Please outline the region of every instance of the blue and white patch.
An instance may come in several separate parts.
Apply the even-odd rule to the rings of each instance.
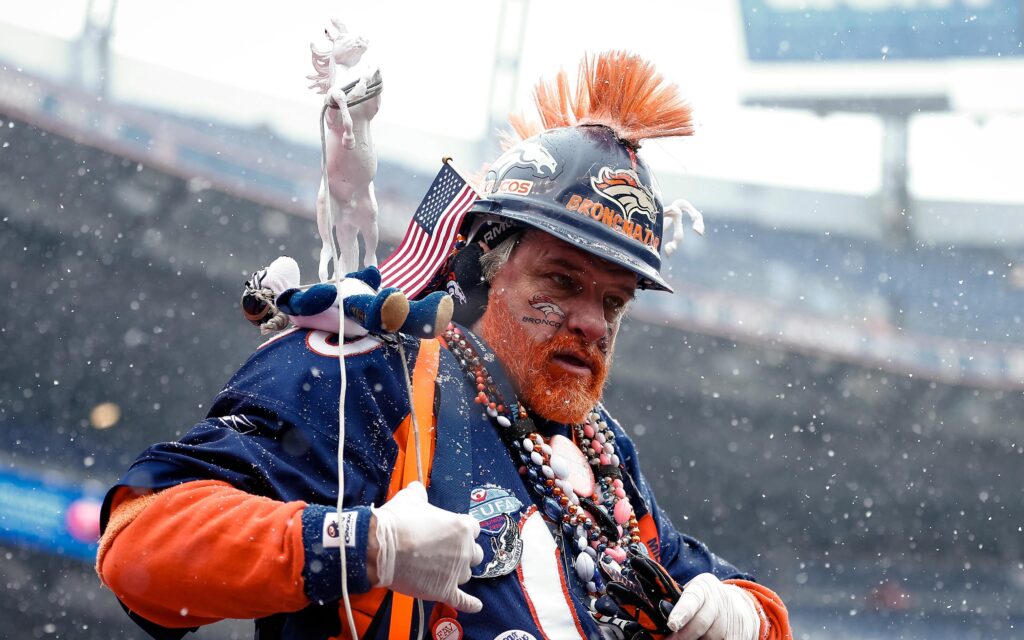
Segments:
[[[522,502],[507,490],[494,485],[484,485],[471,490],[469,512],[480,524],[481,530],[479,543],[484,552],[483,561],[473,569],[473,577],[480,579],[485,579],[503,576],[515,571],[521,561],[523,550],[523,544],[517,519],[512,516],[518,513],[523,507]]]
[[[523,507],[522,502],[510,492],[498,486],[488,484],[471,489],[469,512],[480,524],[481,530],[493,535],[497,534],[505,525],[503,514],[512,515],[517,514]]]

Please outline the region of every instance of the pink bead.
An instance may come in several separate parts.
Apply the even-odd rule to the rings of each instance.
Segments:
[[[588,438],[593,438],[595,434],[594,428],[590,424],[586,424],[583,428],[584,435]]]
[[[609,555],[615,561],[620,564],[624,563],[626,558],[626,554],[625,550],[620,547],[610,547],[606,549],[605,553]]]
[[[613,513],[615,521],[619,524],[627,524],[632,513],[631,505],[627,497],[619,500],[614,507]]]
[[[618,488],[622,488],[623,486],[622,480],[619,478],[615,478],[612,483],[613,487]]]
[[[592,450],[597,454],[601,454],[603,451],[603,445],[596,441],[592,441],[591,446]]]
[[[599,456],[600,462],[603,465],[609,465],[610,463],[610,458],[611,457],[606,454],[602,454]]]
[[[614,489],[615,496],[616,495],[619,499],[625,498],[625,492],[623,488],[619,487],[618,487]]]

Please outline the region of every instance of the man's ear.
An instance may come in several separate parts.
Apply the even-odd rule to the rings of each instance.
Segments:
[[[455,295],[455,308],[453,316],[454,321],[465,326],[470,326],[483,315],[487,305],[490,286],[484,278],[480,258],[485,253],[479,243],[474,242],[466,246],[453,258],[452,267],[454,281],[463,293],[464,300]]]

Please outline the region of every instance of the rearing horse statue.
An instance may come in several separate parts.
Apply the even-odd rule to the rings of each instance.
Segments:
[[[379,110],[382,81],[378,68],[362,60],[368,45],[366,38],[351,34],[340,20],[335,19],[331,21],[338,35],[333,35],[325,28],[325,33],[332,46],[322,51],[311,42],[312,61],[315,73],[307,77],[314,82],[309,86],[326,95],[327,112],[326,159],[327,183],[321,185],[316,204],[318,230],[323,241],[318,272],[321,283],[328,280],[328,266],[332,257],[331,245],[333,241],[327,218],[327,197],[331,198],[330,205],[335,221],[340,263],[333,266],[336,275],[359,270],[359,255],[358,234],[362,234],[365,251],[363,266],[375,266],[377,262],[376,252],[379,238],[377,225],[378,209],[372,181],[378,166],[369,123]]]

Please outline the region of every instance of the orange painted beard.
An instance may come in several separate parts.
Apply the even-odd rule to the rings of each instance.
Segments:
[[[493,350],[509,375],[522,401],[534,412],[544,418],[561,423],[570,424],[583,422],[601,397],[611,360],[611,349],[606,355],[594,344],[572,335],[559,335],[539,344],[511,310],[503,297],[492,295],[486,311],[481,320],[481,336]],[[577,375],[562,369],[553,361],[556,356],[567,353],[583,360],[592,371],[591,375]]]

